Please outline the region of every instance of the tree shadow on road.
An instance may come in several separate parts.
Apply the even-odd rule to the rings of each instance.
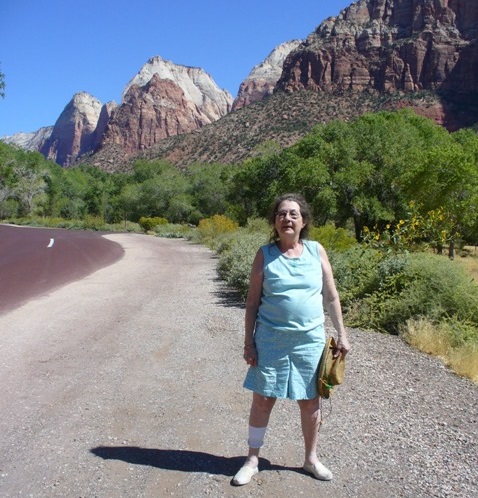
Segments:
[[[238,291],[228,285],[218,277],[214,279],[219,289],[213,293],[216,299],[216,303],[221,306],[228,307],[244,309],[245,307],[245,300]]]
[[[184,450],[168,450],[127,446],[100,446],[91,449],[90,452],[99,457],[105,460],[120,460],[128,463],[184,472],[202,472],[212,474],[223,475],[232,477],[244,463],[244,456],[232,457],[219,456],[203,452]],[[273,465],[266,459],[260,458],[259,466],[261,470],[288,470],[301,472],[301,469],[294,467],[289,467],[278,465]]]

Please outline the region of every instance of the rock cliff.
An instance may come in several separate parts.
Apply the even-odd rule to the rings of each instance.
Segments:
[[[299,40],[294,40],[284,43],[276,47],[265,60],[253,68],[245,80],[241,83],[238,94],[233,104],[232,110],[236,110],[252,103],[260,100],[273,93],[275,86],[281,75],[284,61],[291,51],[297,48],[303,42]]]
[[[90,155],[99,149],[113,147],[121,154],[131,154],[152,146],[162,139],[196,130],[219,119],[231,110],[233,98],[227,91],[219,89],[211,77],[203,69],[177,65],[160,57],[153,57],[124,88],[121,106],[113,102],[102,105],[100,101],[86,92],[78,92],[67,105],[53,127],[43,128],[37,132],[16,134],[3,140],[31,150],[39,150],[46,158],[54,161],[63,166],[70,166],[81,156]]]
[[[43,127],[38,130],[34,132],[20,132],[10,136],[6,136],[2,137],[2,141],[11,144],[15,145],[25,150],[33,151],[37,151],[41,149],[45,143],[50,137],[53,130],[53,125],[48,127]]]
[[[96,128],[93,135],[92,146],[92,150],[96,150],[100,145],[103,139],[104,135],[113,113],[118,106],[115,101],[110,101],[102,106],[98,120]]]
[[[334,17],[325,20],[303,41],[288,42],[276,47],[263,62],[255,66],[241,85],[235,102],[227,91],[221,90],[204,70],[175,64],[160,57],[151,58],[125,87],[121,104],[101,104],[96,98],[84,93],[77,94],[64,110],[52,131],[8,137],[11,142],[38,148],[47,157],[63,165],[71,165],[78,156],[89,154],[93,164],[112,170],[126,164],[137,152],[160,150],[165,158],[184,166],[189,160],[232,161],[249,157],[263,141],[272,140],[283,146],[288,145],[315,124],[331,119],[351,119],[359,113],[410,107],[452,130],[478,123],[478,0],[358,0]],[[194,137],[185,139],[187,148],[178,137],[194,131]],[[273,93],[274,99],[263,99]]]
[[[92,150],[95,146],[94,140],[95,136],[95,132],[102,107],[101,102],[91,95],[85,92],[80,92],[74,95],[72,99],[65,108],[56,122],[50,136],[39,150],[46,158],[56,162],[64,166],[68,166],[80,155]]]
[[[478,2],[466,0],[360,0],[341,12],[338,16],[325,20],[308,39],[286,58],[282,74],[275,89],[292,92],[302,89],[309,89],[326,92],[347,91],[359,92],[370,91],[390,94],[400,92],[409,93],[426,90],[440,94],[444,99],[444,107],[438,111],[437,120],[452,128],[473,123],[473,116],[460,116],[466,121],[458,123],[456,116],[447,116],[446,102],[458,103],[470,100],[470,94],[477,95],[478,71],[478,49],[476,37],[478,32]]]
[[[233,100],[232,96],[225,90],[220,89],[209,74],[201,68],[180,65],[168,60],[163,59],[159,56],[155,56],[150,59],[141,69],[136,76],[132,78],[123,91],[123,101],[131,86],[136,85],[143,87],[150,81],[153,75],[157,75],[160,80],[169,80],[175,83],[184,93],[185,98],[196,105],[201,112],[206,115],[211,122],[215,121],[230,111]]]
[[[100,148],[114,144],[124,149],[127,154],[148,148],[165,138],[192,131],[211,123],[228,113],[231,109],[233,98],[227,91],[220,90],[209,75],[204,70],[174,64],[159,57],[153,57],[125,87],[122,104],[113,111],[101,142]]]

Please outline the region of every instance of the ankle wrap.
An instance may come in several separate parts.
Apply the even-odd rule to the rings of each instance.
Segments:
[[[265,433],[268,427],[258,428],[250,426],[249,427],[248,442],[248,446],[251,448],[261,448],[263,445]]]

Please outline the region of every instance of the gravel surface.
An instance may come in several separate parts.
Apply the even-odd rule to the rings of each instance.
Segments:
[[[331,482],[320,482],[301,471],[303,452],[297,403],[280,399],[274,409],[257,477],[245,487],[232,487],[231,478],[244,461],[250,393],[241,388],[246,368],[242,356],[244,308],[216,277],[216,258],[207,249],[182,241],[121,234],[107,237],[125,247],[123,260],[0,317],[0,383],[3,392],[0,413],[0,497],[146,497],[253,496],[276,497],[318,496],[339,497],[478,497],[478,387],[446,370],[440,361],[411,349],[398,338],[357,330],[349,330],[353,350],[348,357],[345,382],[324,406],[326,420],[320,432],[319,457],[335,474]]]

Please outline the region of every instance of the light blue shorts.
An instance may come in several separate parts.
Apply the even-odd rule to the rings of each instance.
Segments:
[[[312,399],[318,396],[317,385],[317,373],[318,365],[325,343],[325,331],[323,325],[311,331],[305,332],[296,332],[275,330],[258,323],[256,327],[255,342],[258,355],[258,366],[249,368],[244,383],[245,388],[267,397],[288,398],[293,400]]]

